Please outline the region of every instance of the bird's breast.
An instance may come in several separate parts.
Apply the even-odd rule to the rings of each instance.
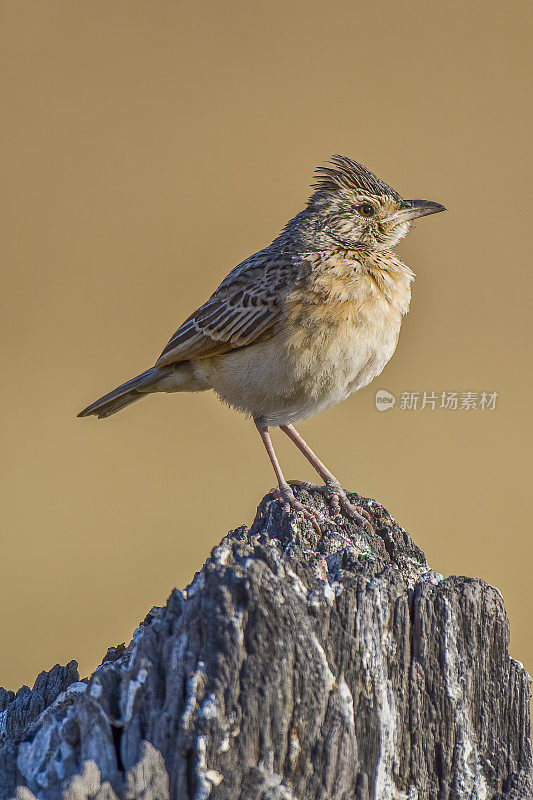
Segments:
[[[381,371],[394,352],[398,338],[402,314],[384,298],[370,292],[358,293],[353,297],[335,302],[316,303],[305,306],[298,304],[290,310],[286,346],[300,381],[309,385],[309,391],[332,395],[341,399],[370,382]]]

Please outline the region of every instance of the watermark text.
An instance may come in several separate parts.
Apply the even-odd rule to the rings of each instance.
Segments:
[[[497,391],[405,391],[400,393],[398,408],[403,411],[431,410],[464,411],[495,411],[499,395]],[[390,392],[380,388],[375,394],[375,406],[378,411],[385,411],[394,408],[397,402],[396,396]]]

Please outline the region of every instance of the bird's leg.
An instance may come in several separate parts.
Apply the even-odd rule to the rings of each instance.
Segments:
[[[342,510],[350,517],[367,530],[373,531],[368,513],[363,509],[355,507],[349,500],[345,491],[339,481],[316,455],[292,424],[280,425],[281,430],[292,440],[324,481],[325,486],[296,481],[290,481],[294,485],[325,492],[329,496],[335,517]]]
[[[267,426],[259,420],[255,419],[254,420],[272,465],[278,481],[278,487],[273,491],[274,496],[282,502],[284,515],[288,514],[291,508],[302,513],[305,517],[311,521],[316,531],[321,535],[321,531],[317,521],[320,517],[320,513],[316,509],[304,505],[296,498],[292,489],[284,476],[275,452]]]

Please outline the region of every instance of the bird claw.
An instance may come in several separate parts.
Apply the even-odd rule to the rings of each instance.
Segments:
[[[311,506],[305,505],[296,498],[290,486],[287,486],[287,488],[279,487],[274,488],[271,493],[276,500],[280,500],[282,504],[284,519],[288,517],[291,510],[299,512],[311,523],[316,532],[320,535],[322,534],[318,521],[323,519],[319,511]]]
[[[369,533],[374,533],[374,529],[372,525],[370,516],[366,510],[360,507],[353,505],[348,498],[344,489],[339,485],[331,483],[321,484],[316,484],[303,481],[293,480],[287,481],[291,487],[293,486],[311,491],[316,491],[320,492],[326,496],[330,503],[333,516],[337,517],[341,515],[342,510],[348,518],[352,519],[360,526]]]
[[[352,519],[366,531],[369,533],[375,533],[374,529],[370,521],[370,516],[366,510],[360,507],[357,507],[350,502],[345,493],[344,496],[340,495],[340,506],[347,516]]]

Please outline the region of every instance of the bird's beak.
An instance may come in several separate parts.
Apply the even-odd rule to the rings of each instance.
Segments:
[[[418,199],[402,200],[402,208],[382,220],[382,222],[386,222],[393,221],[398,223],[411,221],[417,218],[428,215],[445,211],[447,210],[442,204],[428,200]]]

